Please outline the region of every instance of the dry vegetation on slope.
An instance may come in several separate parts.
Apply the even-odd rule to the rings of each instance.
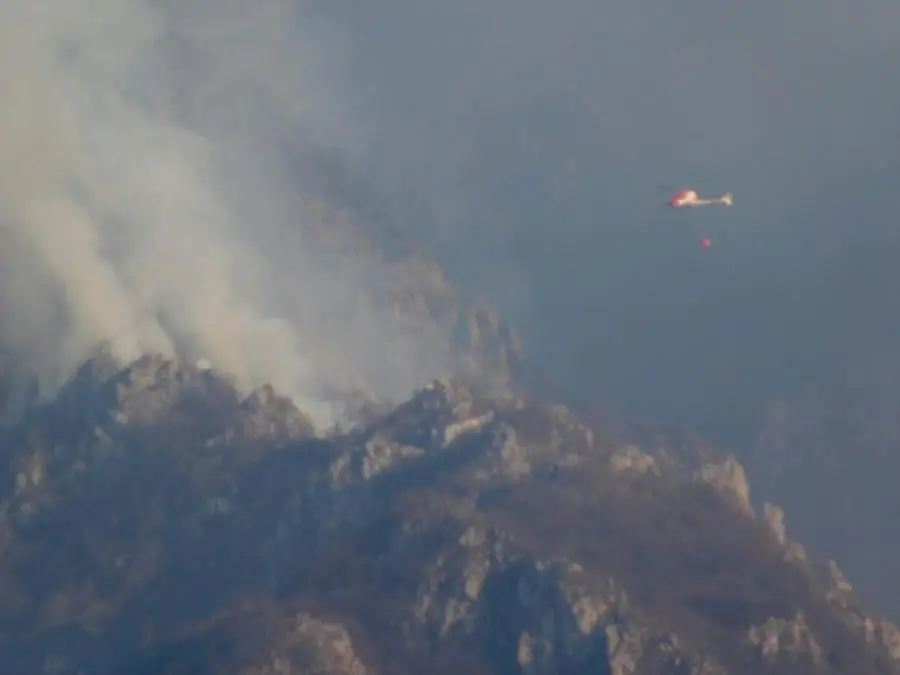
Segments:
[[[148,357],[119,373],[89,363],[55,401],[4,432],[3,505],[0,569],[0,658],[9,672],[113,675],[349,673],[482,673],[495,675],[592,672],[621,674],[900,673],[900,641],[896,629],[861,612],[836,567],[821,569],[784,536],[782,514],[772,507],[762,518],[752,513],[740,465],[691,448],[642,449],[610,442],[559,407],[510,395],[485,397],[459,381],[436,382],[397,408],[344,433],[317,437],[301,412],[267,388],[242,401],[223,376],[189,365]]]

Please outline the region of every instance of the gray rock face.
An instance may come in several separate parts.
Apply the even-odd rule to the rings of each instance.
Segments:
[[[344,433],[317,436],[303,413],[267,386],[242,399],[223,375],[191,365],[148,357],[116,372],[89,363],[57,399],[1,433],[5,451],[0,476],[0,656],[5,672],[29,674],[158,675],[431,674],[556,675],[573,673],[706,675],[900,673],[900,630],[860,608],[850,582],[833,563],[811,562],[789,535],[784,511],[770,504],[759,517],[750,507],[750,485],[735,459],[709,457],[690,467],[666,448],[616,444],[560,407],[506,393],[487,397],[478,387],[453,380],[434,381],[403,404]]]

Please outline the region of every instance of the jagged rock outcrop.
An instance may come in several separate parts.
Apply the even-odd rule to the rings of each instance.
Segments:
[[[750,503],[749,490],[749,484],[744,469],[736,459],[729,456],[724,461],[704,463],[698,473],[700,479],[716,488],[721,493],[728,496],[734,505],[743,513],[749,516],[753,515],[753,510]]]
[[[808,625],[802,612],[791,619],[769,618],[762,625],[751,627],[748,637],[749,643],[758,650],[760,655],[765,659],[776,659],[786,657],[792,660],[807,660],[809,665],[819,669],[823,664],[823,651]]]
[[[834,371],[835,378],[812,382],[785,399],[773,401],[767,408],[756,443],[749,445],[742,456],[758,492],[776,501],[788,511],[792,525],[808,547],[838,558],[855,579],[858,593],[877,609],[898,617],[900,592],[900,563],[894,552],[894,521],[884,515],[897,510],[893,478],[900,472],[900,454],[896,450],[900,441],[900,400],[895,359],[886,359],[877,352],[860,352],[857,359]]]
[[[337,265],[364,269],[377,266],[381,274],[378,282],[367,285],[371,304],[391,307],[397,317],[410,326],[426,327],[434,339],[445,340],[450,347],[455,371],[469,373],[502,384],[523,368],[524,344],[519,332],[502,320],[498,312],[479,298],[468,297],[455,288],[436,259],[416,245],[415,241],[394,227],[381,228],[369,217],[354,208],[336,210],[327,202],[307,202],[306,206],[315,216],[310,218],[304,233],[307,243]],[[359,221],[367,222],[367,228],[360,228]]]
[[[432,382],[403,404],[345,431],[316,436],[302,412],[267,386],[242,399],[223,375],[193,365],[149,357],[116,372],[90,362],[55,399],[0,435],[5,451],[0,481],[0,661],[10,673],[243,675],[443,673],[546,675],[589,672],[629,675],[669,673],[692,675],[900,673],[900,632],[862,610],[839,569],[792,554],[782,512],[771,504],[760,517],[750,508],[749,486],[739,463],[707,454],[692,464],[677,447],[618,445],[562,407],[452,379]]]

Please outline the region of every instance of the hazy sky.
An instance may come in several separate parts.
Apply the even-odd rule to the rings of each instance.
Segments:
[[[675,6],[663,0],[524,2],[466,0],[442,4],[392,0],[372,5],[353,0],[314,4],[348,33],[345,64],[365,138],[370,177],[394,192],[396,210],[409,212],[413,228],[436,245],[457,277],[493,297],[525,331],[532,351],[575,387],[587,392],[598,385],[653,416],[711,422],[744,397],[793,386],[823,360],[856,354],[871,341],[889,342],[898,327],[889,290],[898,209],[893,202],[898,173],[900,6],[886,0],[851,5],[834,1],[730,3],[696,0]],[[698,180],[705,191],[734,191],[735,208],[673,213],[659,207],[668,194],[658,184],[693,185]],[[702,233],[713,236],[713,251],[701,253],[696,241]]]
[[[343,33],[341,71],[364,144],[352,146],[368,180],[392,196],[393,210],[440,253],[455,280],[491,297],[525,333],[527,348],[557,379],[585,396],[611,399],[632,413],[659,422],[690,425],[745,447],[752,446],[766,406],[776,398],[794,399],[810,388],[850,387],[853,369],[900,363],[900,313],[898,309],[900,206],[896,201],[900,182],[900,6],[892,0],[807,0],[740,3],[704,0],[673,3],[660,0],[455,1],[435,4],[414,0],[317,0],[309,10],[334,22]],[[834,554],[861,543],[850,525],[833,525],[821,516],[821,496],[805,490],[801,481],[783,486],[780,500],[806,506],[793,531]],[[693,185],[708,191],[734,191],[735,207],[671,213],[660,206],[668,194],[658,184]],[[882,547],[864,565],[842,559],[858,577],[881,570],[880,581],[897,577]],[[882,519],[871,537],[889,537],[890,512],[876,499],[857,513]],[[713,237],[713,250],[703,253],[696,242],[703,233]],[[866,501],[864,481],[848,499]],[[872,581],[866,588],[873,599],[881,591]]]

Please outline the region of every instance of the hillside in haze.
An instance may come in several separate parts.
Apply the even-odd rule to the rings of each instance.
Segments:
[[[755,514],[742,466],[690,440],[660,437],[643,447],[621,444],[584,425],[564,407],[536,397],[486,391],[473,380],[436,380],[390,411],[360,405],[349,430],[316,435],[309,417],[268,386],[243,399],[224,373],[149,355],[121,370],[101,354],[82,368],[53,401],[2,431],[4,458],[0,474],[0,657],[7,672],[40,675],[255,675],[468,673],[490,675],[543,675],[592,672],[614,675],[877,674],[900,673],[900,630],[863,610],[836,564],[809,559],[802,546],[786,537],[784,513],[772,505]]]

